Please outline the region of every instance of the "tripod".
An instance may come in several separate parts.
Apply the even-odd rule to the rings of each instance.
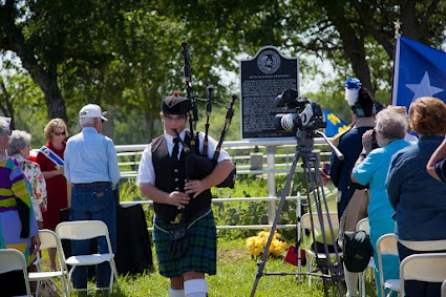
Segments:
[[[321,135],[331,148],[337,155],[339,159],[343,158],[342,154],[337,149],[327,138],[323,133],[316,130],[298,130],[296,134],[297,142],[296,150],[292,164],[286,179],[285,187],[281,193],[279,202],[271,228],[267,242],[264,248],[262,259],[257,264],[257,270],[255,278],[250,294],[251,297],[254,297],[259,281],[262,276],[275,275],[292,275],[296,276],[300,275],[317,276],[322,278],[325,296],[328,296],[328,283],[331,282],[336,285],[340,296],[342,291],[341,284],[343,277],[343,271],[332,223],[328,215],[329,211],[326,199],[321,176],[319,171],[320,165],[320,158],[319,154],[313,151],[314,145],[314,138],[316,134]],[[311,226],[311,236],[314,244],[316,241],[315,229],[319,226],[323,243],[323,247],[315,245],[315,253],[316,263],[321,273],[306,272],[284,273],[268,273],[264,272],[265,266],[268,259],[269,251],[286,198],[290,190],[292,180],[295,173],[297,164],[301,158],[303,165],[303,180],[306,187],[306,196]],[[300,215],[297,219],[297,227],[300,228]],[[334,252],[329,253],[329,245],[333,246]],[[326,226],[328,230],[330,236],[326,235]],[[332,242],[327,242],[329,237]],[[315,212],[313,212],[313,204],[314,204]],[[314,222],[316,217],[318,222]]]

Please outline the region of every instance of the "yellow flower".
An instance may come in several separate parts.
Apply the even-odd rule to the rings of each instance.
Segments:
[[[250,237],[246,239],[246,247],[250,254],[256,257],[261,255],[267,242],[269,236],[269,232],[265,231],[260,231],[257,236]],[[270,246],[269,253],[274,256],[281,256],[286,248],[286,243],[279,238],[281,238],[279,233],[275,232],[273,239]]]
[[[263,245],[263,240],[258,237],[249,237],[246,241],[246,246],[248,250],[252,256],[258,256],[262,253],[264,244]]]
[[[265,231],[260,231],[257,236],[261,238],[263,238],[267,239],[269,236],[269,232]]]

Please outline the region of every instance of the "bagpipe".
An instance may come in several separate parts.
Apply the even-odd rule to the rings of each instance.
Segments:
[[[195,132],[198,120],[198,110],[196,98],[193,91],[192,84],[192,75],[190,62],[189,45],[186,43],[182,43],[182,53],[184,60],[184,76],[186,87],[186,94],[191,103],[191,110],[188,112],[190,136],[190,145],[183,143],[184,151],[186,153],[185,168],[186,179],[190,180],[197,179],[201,179],[209,175],[217,165],[221,150],[226,134],[230,127],[234,111],[234,106],[237,96],[233,95],[230,102],[227,107],[224,126],[221,132],[220,137],[212,158],[208,158],[209,142],[209,136],[210,118],[212,111],[212,100],[214,89],[212,86],[208,86],[207,91],[206,117],[205,128],[205,134],[203,140],[202,152],[200,151],[199,136],[199,131]],[[233,170],[224,181],[216,187],[225,187],[234,188],[236,172],[235,166]]]

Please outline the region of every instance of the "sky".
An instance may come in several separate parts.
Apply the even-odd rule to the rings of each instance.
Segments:
[[[305,58],[308,62],[316,65],[321,72],[314,77],[307,77],[303,78],[300,75],[299,89],[302,94],[309,93],[317,93],[320,89],[321,84],[325,81],[333,80],[335,78],[334,74],[334,70],[331,64],[327,61],[323,61],[314,55],[306,55]],[[221,78],[221,82],[225,87],[231,88],[231,92],[236,92],[237,94],[240,90],[240,85],[239,72],[233,72],[222,69],[218,69]],[[5,56],[0,56],[0,75],[5,76],[10,76],[13,72],[4,69],[4,60],[12,60],[18,67],[22,67],[19,59],[13,57],[9,51]],[[247,53],[238,55],[237,60],[252,58]]]
[[[309,76],[302,78],[301,74],[300,76],[299,89],[302,94],[309,93],[317,93],[320,91],[320,87],[323,82],[333,80],[335,79],[334,70],[331,64],[327,61],[323,61],[319,58],[314,55],[305,55],[305,59],[309,62],[307,63],[315,64],[320,71],[315,77],[309,77]],[[219,69],[222,84],[228,87],[232,86],[233,90],[238,91],[240,90],[240,83],[239,72],[233,72]],[[243,60],[251,58],[248,54],[242,54],[237,57],[237,60]]]

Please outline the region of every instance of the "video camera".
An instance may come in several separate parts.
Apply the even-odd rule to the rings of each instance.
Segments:
[[[285,107],[288,109],[294,109],[294,112],[282,113],[275,114],[274,125],[277,130],[291,131],[304,130],[308,131],[320,129],[326,127],[326,123],[324,121],[323,115],[321,107],[317,103],[313,102],[305,97],[299,97],[297,89],[287,89],[274,99],[274,103],[276,107]]]

